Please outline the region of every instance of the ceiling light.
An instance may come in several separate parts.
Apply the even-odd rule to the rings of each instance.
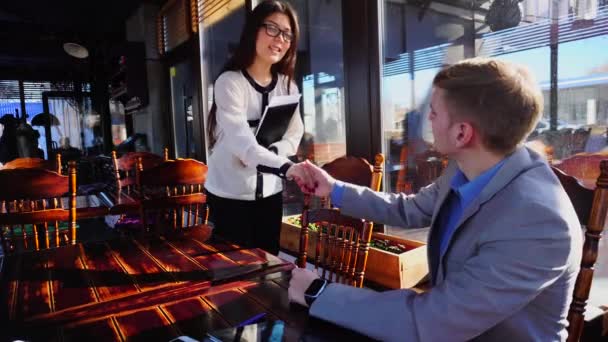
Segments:
[[[87,49],[83,46],[76,43],[65,43],[64,42],[63,47],[66,53],[76,58],[83,59],[88,57],[89,53]]]

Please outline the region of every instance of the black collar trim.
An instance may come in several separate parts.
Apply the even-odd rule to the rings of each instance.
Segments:
[[[266,93],[270,93],[276,86],[278,80],[278,76],[277,73],[273,73],[271,83],[266,86],[265,87],[258,84],[248,73],[245,69],[244,70],[243,68],[242,73],[247,80],[254,89],[259,92],[263,94]]]

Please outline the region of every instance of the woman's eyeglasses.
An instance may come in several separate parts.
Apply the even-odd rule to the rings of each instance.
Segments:
[[[281,30],[280,28],[273,24],[267,23],[263,23],[262,25],[265,29],[266,34],[272,37],[277,37],[281,34],[283,38],[286,42],[291,42],[293,39],[293,34],[290,32],[285,30]]]

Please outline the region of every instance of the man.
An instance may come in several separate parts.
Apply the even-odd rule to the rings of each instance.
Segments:
[[[294,166],[309,173],[308,184],[300,184],[303,190],[319,196],[331,196],[333,204],[341,208],[341,213],[395,226],[410,227],[431,227],[428,249],[431,289],[422,295],[408,290],[379,292],[320,281],[316,273],[302,269],[293,270],[289,291],[290,300],[310,307],[310,314],[375,338],[388,341],[458,341],[471,340],[554,341],[567,339],[566,316],[581,258],[581,229],[573,207],[555,175],[539,155],[521,145],[536,123],[542,110],[542,97],[532,78],[525,69],[495,59],[471,59],[453,65],[441,71],[434,79],[430,116],[436,149],[454,161],[436,181],[415,195],[377,193],[365,188],[337,181],[322,170],[308,162]]]

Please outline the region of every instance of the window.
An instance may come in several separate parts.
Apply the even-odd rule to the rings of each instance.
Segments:
[[[607,148],[608,104],[608,36],[603,28],[608,22],[608,5],[600,1],[584,2],[537,0],[524,0],[511,9],[501,2],[483,2],[473,8],[468,1],[431,1],[426,5],[400,0],[385,0],[382,19],[383,35],[382,117],[384,151],[386,158],[385,184],[387,191],[415,192],[428,181],[429,176],[421,174],[420,156],[432,151],[432,137],[429,132],[426,116],[431,80],[441,67],[465,58],[480,56],[491,56],[525,65],[534,73],[543,93],[545,105],[541,121],[530,137],[553,147],[555,161],[580,152],[597,152]],[[555,86],[551,84],[552,73],[557,76]]]
[[[432,1],[428,7],[404,1],[390,0],[383,2],[383,19],[382,112],[383,148],[386,159],[385,186],[386,191],[413,193],[434,179],[433,175],[424,174],[427,169],[424,164],[428,158],[436,158],[432,148],[433,139],[428,121],[428,117],[432,80],[441,67],[474,54],[474,36],[472,14],[468,7],[456,2],[452,5]]]

